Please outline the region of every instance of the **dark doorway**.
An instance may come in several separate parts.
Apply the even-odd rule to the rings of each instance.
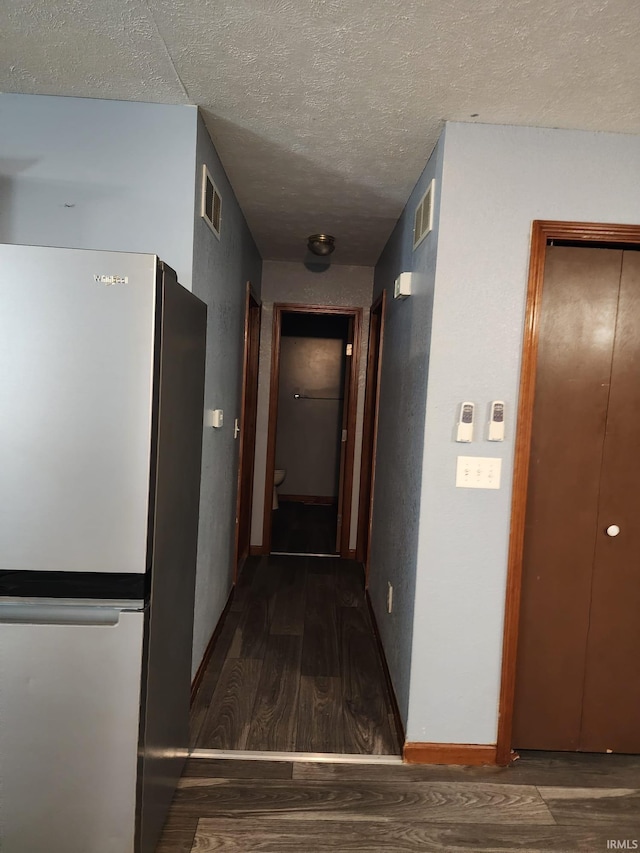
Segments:
[[[273,351],[265,500],[263,549],[265,553],[355,556],[349,547],[352,494],[358,347],[361,309],[338,309],[308,306],[275,305]]]
[[[288,495],[279,497],[279,506],[273,513],[271,554],[305,554],[328,555],[336,554],[336,539],[338,507],[335,500],[324,502],[312,502],[303,497],[292,500]]]
[[[340,451],[343,414],[348,318],[338,315],[283,313],[281,327],[279,384],[275,466],[277,471],[285,471],[283,483],[277,487],[273,503],[271,552],[276,553],[302,553],[337,554],[338,495],[340,482]]]

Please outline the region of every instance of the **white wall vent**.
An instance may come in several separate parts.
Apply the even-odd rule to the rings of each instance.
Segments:
[[[432,229],[433,225],[433,202],[435,186],[435,181],[433,178],[427,190],[418,205],[415,213],[414,226],[414,239],[413,246],[414,250],[422,241]]]
[[[222,200],[219,192],[208,170],[206,165],[203,165],[202,177],[201,200],[201,216],[219,240],[220,237],[221,217]]]

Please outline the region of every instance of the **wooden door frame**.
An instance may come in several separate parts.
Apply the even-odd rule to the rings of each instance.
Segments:
[[[368,585],[372,528],[373,499],[374,495],[379,411],[380,390],[387,293],[385,288],[371,306],[369,326],[369,347],[367,355],[367,368],[365,388],[360,484],[358,511],[358,532],[356,558],[365,564],[365,585]],[[377,367],[374,374],[374,368],[376,352],[371,348],[371,319],[377,311],[380,315],[377,348]],[[371,395],[375,386],[375,396]],[[365,500],[368,492],[369,500]]]
[[[261,304],[254,292],[250,281],[246,281],[245,298],[242,378],[240,404],[240,441],[238,455],[238,466],[235,523],[233,578],[233,584],[237,583],[240,568],[239,563],[240,559],[239,548],[240,518],[243,500],[242,489],[242,477],[247,447],[249,440],[255,444],[255,429],[253,436],[248,436],[244,428],[247,421],[247,410],[249,381],[252,369],[254,367],[256,385],[258,380],[258,371],[259,349],[253,354],[253,362],[249,364],[251,332],[251,312],[256,309],[260,310]],[[251,506],[252,500],[252,493],[244,498]],[[260,320],[258,316],[258,336],[260,331]]]
[[[267,448],[265,482],[262,554],[269,554],[271,550],[273,478],[274,480],[279,384],[281,327],[283,313],[318,314],[353,317],[353,349],[349,371],[345,378],[349,383],[350,390],[347,421],[347,433],[345,469],[343,488],[343,515],[341,525],[341,539],[340,556],[345,558],[353,556],[349,549],[352,503],[356,416],[358,391],[358,376],[363,308],[352,307],[275,303],[273,307],[273,322]]]
[[[606,243],[640,245],[640,226],[613,224],[535,220],[532,224],[530,262],[523,345],[514,463],[510,537],[508,557],[501,682],[496,758],[497,765],[507,765],[512,757],[512,738],[522,579],[522,572],[528,479],[540,324],[547,242],[551,240],[569,240],[586,245]]]

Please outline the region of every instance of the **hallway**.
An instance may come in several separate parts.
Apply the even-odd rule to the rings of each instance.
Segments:
[[[402,750],[364,593],[363,572],[360,563],[334,558],[272,555],[268,557],[252,557],[246,563],[192,708],[191,746],[198,749],[253,750],[399,755]]]

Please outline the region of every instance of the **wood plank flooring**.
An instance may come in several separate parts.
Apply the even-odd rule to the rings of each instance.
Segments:
[[[335,558],[273,555],[267,558],[250,558],[240,578],[234,598],[194,704],[192,715],[191,745],[196,748],[370,754],[400,754],[401,746],[364,593],[363,569],[359,563]]]
[[[609,849],[635,849],[634,842],[640,843],[640,756],[584,755],[529,753],[509,768],[469,768],[407,765],[371,765],[318,764],[299,762],[189,760],[156,853],[197,853],[215,851],[247,853],[323,853],[327,851],[358,851],[362,853],[557,853],[600,853]]]
[[[271,550],[277,552],[311,554],[335,554],[337,537],[337,504],[308,504],[298,501],[280,501],[279,509],[272,512],[272,531]]]
[[[300,761],[191,759],[187,763],[156,853],[326,853],[594,853],[614,849],[640,849],[640,756],[531,752],[507,768],[321,763]],[[390,718],[391,710],[365,605],[360,566],[335,559],[275,556],[251,559],[245,567],[192,711],[192,745],[199,747],[392,754],[400,749]]]

